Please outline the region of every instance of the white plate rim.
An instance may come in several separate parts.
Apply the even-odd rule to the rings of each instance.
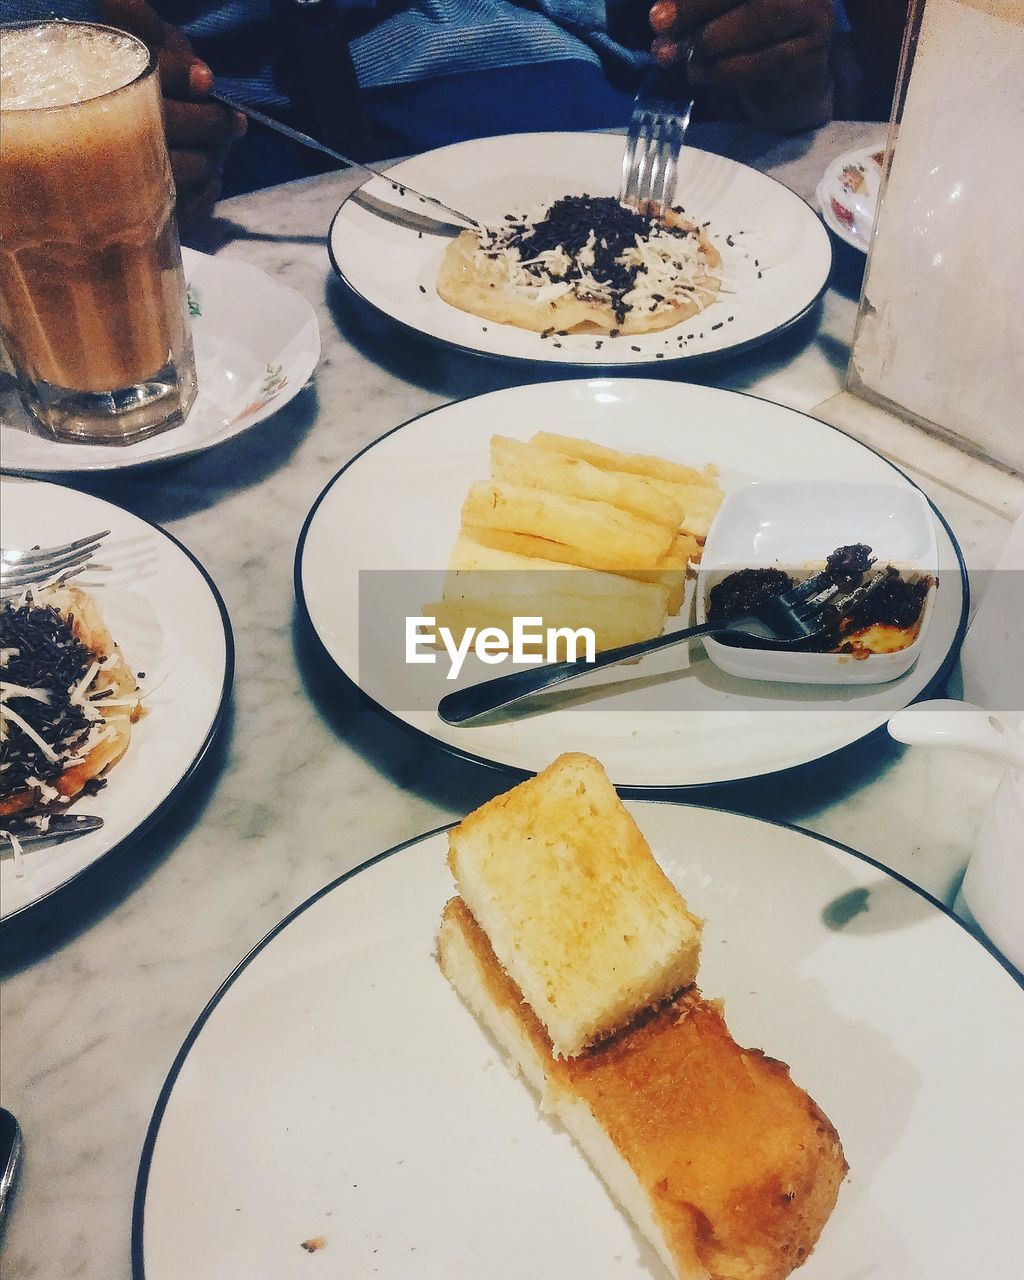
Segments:
[[[866,256],[868,251],[868,246],[858,237],[841,224],[832,211],[828,200],[830,193],[824,177],[816,188],[816,198],[819,204],[822,220],[829,230],[839,239],[852,248]]]
[[[421,412],[393,427],[363,447],[336,472],[319,493],[304,520],[297,541],[293,565],[293,586],[301,628],[313,643],[320,658],[357,690],[359,696],[386,720],[416,740],[426,742],[459,761],[487,768],[515,781],[526,780],[532,773],[445,741],[412,724],[371,697],[334,658],[317,632],[306,598],[302,577],[305,543],[319,508],[342,476],[364,455],[385,439],[431,415],[481,397],[470,395]],[[615,784],[624,797],[653,799],[682,794],[708,795],[766,780],[779,781],[862,748],[886,734],[884,724],[834,750],[795,765],[786,766],[743,777],[699,782],[655,785]],[[945,682],[957,658],[967,630],[970,610],[970,586],[966,562],[958,541],[945,517],[924,491],[903,470],[878,451],[839,428],[798,410],[788,409],[823,429],[835,432],[879,458],[916,491],[920,492],[947,534],[957,559],[961,582],[962,600],[959,622],[951,645],[934,676],[909,705],[933,697]],[[751,393],[717,388],[718,394],[739,396],[759,402],[774,403]],[[481,393],[485,396],[502,393],[498,392]]]
[[[172,465],[197,457],[245,433],[273,416],[295,398],[306,386],[319,364],[322,352],[322,339],[316,312],[306,297],[293,287],[275,278],[262,268],[244,259],[225,257],[218,261],[232,269],[241,268],[254,279],[260,276],[274,288],[290,292],[307,313],[299,332],[309,331],[316,338],[310,349],[312,357],[296,365],[295,379],[286,391],[252,414],[212,435],[210,439],[197,441],[179,449],[170,448],[158,449],[159,442],[168,440],[168,434],[161,433],[139,443],[143,445],[156,442],[157,451],[148,456],[132,458],[127,449],[123,458],[89,459],[87,452],[79,454],[64,466],[41,469],[37,466],[10,465],[0,457],[0,474],[50,480],[56,477],[84,476],[129,473]],[[190,263],[197,259],[219,260],[217,255],[182,246],[182,257],[187,279]],[[55,446],[87,451],[92,446],[54,441]]]
[[[218,737],[227,719],[234,679],[235,649],[233,630],[225,603],[210,574],[191,550],[160,525],[105,499],[86,493],[88,497],[127,514],[165,538],[183,555],[198,573],[216,605],[222,626],[225,646],[224,670],[216,709],[207,733],[190,763],[162,800],[126,835],[105,849],[86,865],[33,900],[17,908],[0,920],[0,935],[7,933],[16,922],[21,925],[27,916],[77,888],[85,878],[117,856],[124,853],[140,838],[158,823],[178,799],[201,766]],[[68,487],[53,482],[33,479],[32,483],[59,489]]]
[[[132,1280],[146,1280],[144,1246],[146,1196],[152,1161],[162,1121],[181,1070],[207,1022],[222,1000],[252,962],[296,919],[322,899],[362,873],[386,860],[449,830],[459,823],[456,819],[401,842],[375,855],[329,882],[295,907],[242,957],[212,995],[188,1031],[165,1077],[153,1109],[141,1151],[132,1207],[131,1242]],[[720,807],[653,799],[642,799],[634,802],[678,809],[699,808],[761,826],[779,829],[824,845],[866,864],[911,891],[952,922],[988,954],[1024,993],[1024,977],[995,948],[987,939],[972,932],[954,912],[937,898],[902,874],[861,851],[829,837],[783,821],[731,811]]]
[[[346,206],[371,179],[367,178],[344,199],[332,218],[327,231],[326,243],[332,270],[351,295],[406,336],[416,338],[431,345],[486,360],[515,365],[527,369],[555,369],[596,374],[606,370],[617,376],[626,376],[633,371],[649,372],[654,369],[683,363],[694,369],[732,358],[762,346],[799,325],[818,305],[829,286],[834,265],[834,246],[826,231],[828,262],[821,284],[812,298],[788,319],[761,334],[731,346],[704,352],[666,351],[662,360],[653,355],[624,363],[604,364],[596,361],[554,360],[545,356],[533,357],[489,351],[426,332],[400,319],[367,298],[349,281],[335,255],[334,246],[335,226]],[[719,156],[731,163],[750,170],[779,186],[814,215],[814,206],[778,178],[729,157]],[[572,133],[562,133],[561,137],[572,137]]]
[[[886,139],[884,135],[876,145],[868,144],[847,150],[830,161],[816,186],[815,195],[824,223],[833,234],[847,244],[866,256],[870,245],[843,225],[832,211],[829,198],[832,194],[830,185],[833,175],[848,164],[855,163],[864,155],[870,156],[873,152],[886,150]],[[877,218],[877,202],[874,216]]]

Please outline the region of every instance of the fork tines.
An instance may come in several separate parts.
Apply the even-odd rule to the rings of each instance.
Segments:
[[[110,531],[105,530],[65,544],[25,551],[4,548],[0,555],[0,598],[8,598],[21,592],[28,587],[45,583],[65,581],[83,570]]]
[[[623,160],[619,202],[629,205],[650,216],[661,216],[671,207],[675,192],[678,158],[683,146],[693,106],[692,100],[684,106],[661,99],[643,97],[642,92],[637,97],[627,136]]]

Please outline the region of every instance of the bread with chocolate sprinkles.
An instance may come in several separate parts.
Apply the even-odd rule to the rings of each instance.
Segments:
[[[0,609],[0,817],[49,809],[66,804],[97,781],[124,753],[129,744],[132,724],[143,714],[136,678],[108,629],[95,598],[77,586],[66,585],[30,590],[17,600],[5,600]]]
[[[653,218],[620,204],[614,196],[566,195],[525,214],[507,214],[497,226],[464,231],[449,245],[439,271],[437,285],[440,298],[466,312],[543,334],[585,332],[627,336],[668,328],[698,313],[716,299],[720,286],[721,257],[705,230],[674,209],[661,218]]]

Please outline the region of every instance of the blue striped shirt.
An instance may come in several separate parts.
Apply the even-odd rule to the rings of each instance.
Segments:
[[[371,159],[418,152],[473,136],[560,128],[574,130],[622,126],[628,121],[634,93],[649,62],[648,0],[332,0],[352,28],[348,43],[368,133],[360,145]],[[303,68],[293,64],[274,0],[151,0],[158,14],[190,36],[198,53],[212,68],[222,92],[315,134],[322,128],[316,103],[301,97]],[[225,174],[225,193],[237,192],[321,170],[325,162],[268,132],[257,130],[231,149]],[[37,19],[57,12],[66,17],[96,18],[97,0],[0,0],[3,17]],[[735,111],[735,103],[708,98],[704,109]],[[835,0],[841,30],[846,26],[841,0]]]
[[[648,63],[646,51],[628,49],[608,35],[608,7],[628,0],[463,0],[336,0],[339,10],[382,15],[369,29],[349,42],[359,87],[370,90],[424,81],[443,76],[565,61],[584,62],[599,70],[607,60],[637,71]],[[271,58],[279,43],[271,14],[270,0],[156,0],[153,7],[169,22],[184,29],[213,68],[223,90],[255,105],[284,106],[287,100],[275,82]],[[4,16],[12,19],[51,16],[96,17],[96,5],[88,0],[66,0],[61,4],[39,0],[4,0]]]

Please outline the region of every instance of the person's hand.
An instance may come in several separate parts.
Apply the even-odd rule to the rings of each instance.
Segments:
[[[176,187],[178,222],[188,223],[210,212],[219,194],[223,162],[230,143],[246,132],[246,118],[217,103],[203,100],[215,85],[211,69],[196,57],[186,36],[179,30],[164,22],[144,0],[101,0],[101,14],[106,23],[140,37],[157,56],[163,98],[167,143]]]
[[[655,37],[650,50],[655,61],[665,68],[685,62],[692,82],[735,88],[751,113],[780,129],[803,129],[823,122],[831,112],[829,56],[834,18],[834,0],[655,0],[648,17]]]

